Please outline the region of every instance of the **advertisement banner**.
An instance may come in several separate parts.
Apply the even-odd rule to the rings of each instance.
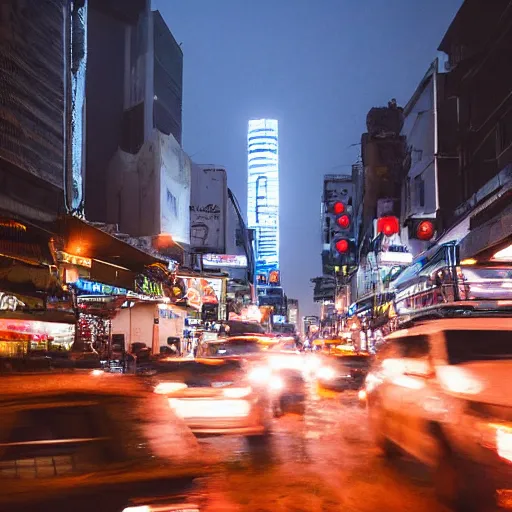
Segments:
[[[247,268],[247,256],[243,255],[214,254],[213,254],[204,254],[202,257],[202,261],[204,266],[219,268]]]
[[[191,172],[191,162],[189,158],[172,135],[166,135],[158,132],[159,146],[160,151],[158,168],[160,169],[160,233],[170,234],[175,242],[188,245],[190,241],[190,216]]]
[[[190,277],[180,277],[186,285],[186,299],[189,306],[197,310],[200,310],[204,304],[211,304],[215,305],[223,302],[223,286],[222,279],[210,279]]]
[[[200,252],[225,253],[226,245],[226,216],[227,194],[227,175],[225,169],[219,168],[207,168],[192,163],[192,183],[190,209],[190,241],[192,249]]]

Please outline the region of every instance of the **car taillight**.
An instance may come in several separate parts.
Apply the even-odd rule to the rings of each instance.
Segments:
[[[125,508],[122,512],[200,512],[200,508],[196,505],[188,504],[160,504],[158,505],[149,505],[133,506]]]

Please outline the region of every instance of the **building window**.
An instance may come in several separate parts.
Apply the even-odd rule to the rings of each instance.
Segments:
[[[414,183],[416,202],[417,200],[417,206],[422,207],[426,206],[425,205],[425,184],[422,176],[416,176],[414,179]]]

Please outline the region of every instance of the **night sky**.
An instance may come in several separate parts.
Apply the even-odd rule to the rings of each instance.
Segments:
[[[227,169],[229,186],[233,190],[246,214],[247,178],[246,143],[247,121],[251,118],[269,117],[279,119],[281,238],[280,263],[283,284],[288,297],[299,299],[301,315],[318,313],[319,309],[313,302],[310,278],[321,275],[320,201],[323,175],[329,173],[350,173],[350,166],[357,158],[360,138],[365,129],[366,114],[372,106],[384,106],[392,97],[404,106],[436,55],[437,47],[463,0],[153,0],[153,8],[160,11],[184,52],[183,142],[185,151],[198,163],[223,165]]]

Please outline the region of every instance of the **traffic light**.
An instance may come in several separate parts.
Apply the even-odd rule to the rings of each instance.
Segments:
[[[421,219],[414,219],[410,222],[409,229],[409,239],[415,239],[423,241],[429,241],[433,239],[436,232],[436,224],[434,219],[425,218]]]
[[[386,236],[391,236],[400,233],[400,223],[398,218],[393,216],[385,216],[378,218],[377,223],[377,232],[378,234],[382,233]]]
[[[344,213],[344,214],[337,216],[336,221],[336,223],[341,229],[346,230],[350,228],[351,224],[351,220],[349,215]]]
[[[331,251],[334,261],[338,266],[349,265],[355,265],[356,259],[356,248],[355,241],[352,239],[339,236],[334,239],[332,243],[332,251]]]
[[[334,215],[339,215],[345,212],[345,206],[342,202],[338,201],[336,201],[332,206],[331,210]]]
[[[334,229],[335,233],[342,232],[347,232],[351,229],[352,225],[351,210],[351,206],[343,202],[339,201],[335,201],[330,208],[330,212],[334,217]]]
[[[348,240],[344,239],[340,239],[335,242],[335,248],[339,255],[340,254],[346,254],[349,250],[350,245]]]

